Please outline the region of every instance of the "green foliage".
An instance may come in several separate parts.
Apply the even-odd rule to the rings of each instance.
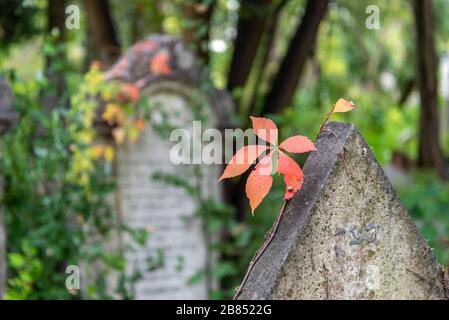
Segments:
[[[41,98],[51,94],[51,85],[45,77],[39,80],[25,81],[13,80],[14,106],[20,117],[20,121],[10,133],[4,137],[1,170],[5,178],[5,190],[2,202],[5,208],[9,261],[7,298],[15,299],[112,298],[111,294],[131,299],[133,283],[138,279],[136,274],[125,274],[125,263],[122,250],[107,244],[116,242],[119,232],[129,234],[139,245],[146,242],[146,233],[141,230],[133,230],[121,224],[111,206],[111,193],[115,188],[112,172],[111,162],[104,159],[79,158],[79,151],[90,148],[89,139],[93,129],[82,115],[83,106],[92,106],[92,100],[78,101],[77,108],[67,109],[63,99],[52,111],[47,111]],[[68,265],[76,265],[83,268],[83,272],[92,272],[91,279],[83,278],[82,290],[68,290],[65,285],[66,277],[65,270]],[[105,279],[112,274],[117,275],[118,280],[116,288],[109,288]],[[92,83],[83,81],[78,89],[83,93],[88,86],[92,92]],[[91,170],[84,170],[80,177],[77,170],[87,161]]]
[[[3,12],[0,16],[0,48],[4,49],[13,44],[31,37],[39,32],[40,30],[37,17],[38,12],[42,9],[35,3],[23,0],[9,0],[0,2],[0,12]]]
[[[439,181],[435,175],[430,173],[420,173],[413,176],[413,182],[407,185],[397,186],[402,200],[417,224],[423,235],[429,242],[440,262],[444,265],[449,265],[449,184]]]

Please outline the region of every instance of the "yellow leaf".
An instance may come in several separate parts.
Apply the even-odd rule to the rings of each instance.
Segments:
[[[90,153],[93,159],[98,159],[104,155],[105,153],[105,147],[102,145],[96,145],[90,148]]]
[[[125,139],[125,130],[122,128],[115,128],[112,130],[112,134],[115,141],[119,145],[124,143]]]
[[[139,132],[137,128],[135,127],[130,127],[127,132],[129,140],[132,142],[136,142],[139,136]]]
[[[104,154],[105,159],[109,162],[111,162],[113,160],[114,156],[114,148],[110,146],[106,146]]]
[[[102,115],[102,118],[106,121],[111,125],[115,124],[113,123],[120,124],[124,123],[125,119],[126,118],[124,113],[119,105],[111,103],[110,103],[106,105],[105,110]]]

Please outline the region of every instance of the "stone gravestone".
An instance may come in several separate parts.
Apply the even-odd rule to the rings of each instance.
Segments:
[[[338,136],[339,142],[331,132],[322,133],[317,142],[317,151],[311,153],[304,167],[305,180],[302,188],[285,207],[278,229],[272,241],[254,265],[238,299],[443,299],[448,297],[447,276],[436,261],[431,249],[421,235],[357,128],[353,125],[333,122],[326,126]]]
[[[209,284],[203,281],[189,285],[189,279],[199,272],[204,271],[210,260],[204,236],[202,222],[194,215],[198,205],[184,190],[166,183],[152,180],[153,175],[159,173],[185,177],[192,173],[192,165],[174,165],[170,160],[171,143],[168,136],[162,137],[153,126],[148,126],[136,143],[127,143],[118,149],[116,168],[118,180],[117,204],[118,210],[124,222],[132,227],[146,228],[150,231],[149,244],[144,248],[129,254],[127,258],[130,269],[137,268],[144,276],[136,285],[136,299],[206,299]],[[133,46],[105,75],[108,80],[118,79],[139,86],[141,96],[155,107],[156,111],[152,112],[152,124],[158,126],[164,118],[172,128],[184,128],[192,133],[192,122],[195,118],[192,107],[196,87],[199,80],[199,69],[194,66],[194,57],[178,39],[168,36],[151,36]],[[204,189],[217,197],[219,193],[217,180],[218,172],[209,171],[202,182]],[[151,68],[152,61],[165,57],[169,62],[169,70]],[[149,259],[161,265],[153,270],[147,270]]]
[[[12,100],[13,96],[11,91],[7,83],[4,79],[0,78],[0,159],[2,156],[2,144],[1,137],[10,126],[15,122],[17,115],[12,112]],[[2,208],[0,204],[0,299],[2,299],[5,291],[6,285],[6,234],[4,228],[4,214]],[[3,176],[0,172],[0,199],[2,198],[3,186]]]

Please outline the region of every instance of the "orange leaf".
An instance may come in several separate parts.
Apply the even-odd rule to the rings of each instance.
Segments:
[[[130,100],[134,103],[135,103],[139,100],[140,94],[138,87],[133,84],[127,83],[122,83],[120,88],[122,93],[125,93],[126,96],[124,97],[120,94],[119,93],[118,100],[121,100],[119,101],[126,99],[126,98]]]
[[[246,195],[249,200],[252,213],[254,214],[254,210],[258,207],[264,198],[269,192],[271,188],[273,179],[271,175],[266,175],[261,172],[260,162],[256,167],[250,174],[247,180],[246,185]]]
[[[277,144],[278,132],[277,126],[275,124],[272,120],[265,118],[254,117],[250,117],[252,122],[254,133],[260,138],[272,144],[272,145],[276,145]]]
[[[335,105],[333,110],[332,113],[339,112],[347,112],[352,110],[355,106],[355,105],[352,101],[350,102],[342,98],[340,98]]]
[[[169,54],[164,52],[160,52],[154,56],[150,62],[150,71],[156,75],[168,75],[172,73],[172,70],[169,63],[170,58]]]
[[[102,65],[100,61],[95,60],[93,61],[92,61],[90,65],[90,69],[93,70],[97,71],[101,69],[102,67]]]
[[[279,152],[278,166],[277,169],[278,174],[284,174],[284,181],[286,185],[286,191],[284,197],[285,201],[291,199],[296,192],[301,188],[303,181],[304,175],[299,165],[291,158],[284,153],[283,152]]]
[[[307,152],[316,150],[315,146],[312,141],[308,138],[304,136],[298,135],[296,135],[288,138],[281,143],[279,147],[289,152],[296,153],[305,153]]]
[[[134,122],[136,128],[141,131],[145,129],[146,127],[146,123],[144,119],[140,118],[139,118],[135,120],[135,124]]]
[[[239,175],[245,172],[255,161],[261,154],[269,148],[269,147],[261,145],[251,145],[249,146],[245,146],[238,151],[234,155],[230,160],[223,173],[219,180],[220,181],[224,179],[234,177]]]

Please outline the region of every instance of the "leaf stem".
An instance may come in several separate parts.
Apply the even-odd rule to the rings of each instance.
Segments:
[[[319,131],[318,136],[323,130],[323,128],[327,123],[330,119],[330,118],[332,115],[335,109],[336,104],[334,104],[330,112],[328,113],[327,114],[325,120],[321,125],[319,129]]]

